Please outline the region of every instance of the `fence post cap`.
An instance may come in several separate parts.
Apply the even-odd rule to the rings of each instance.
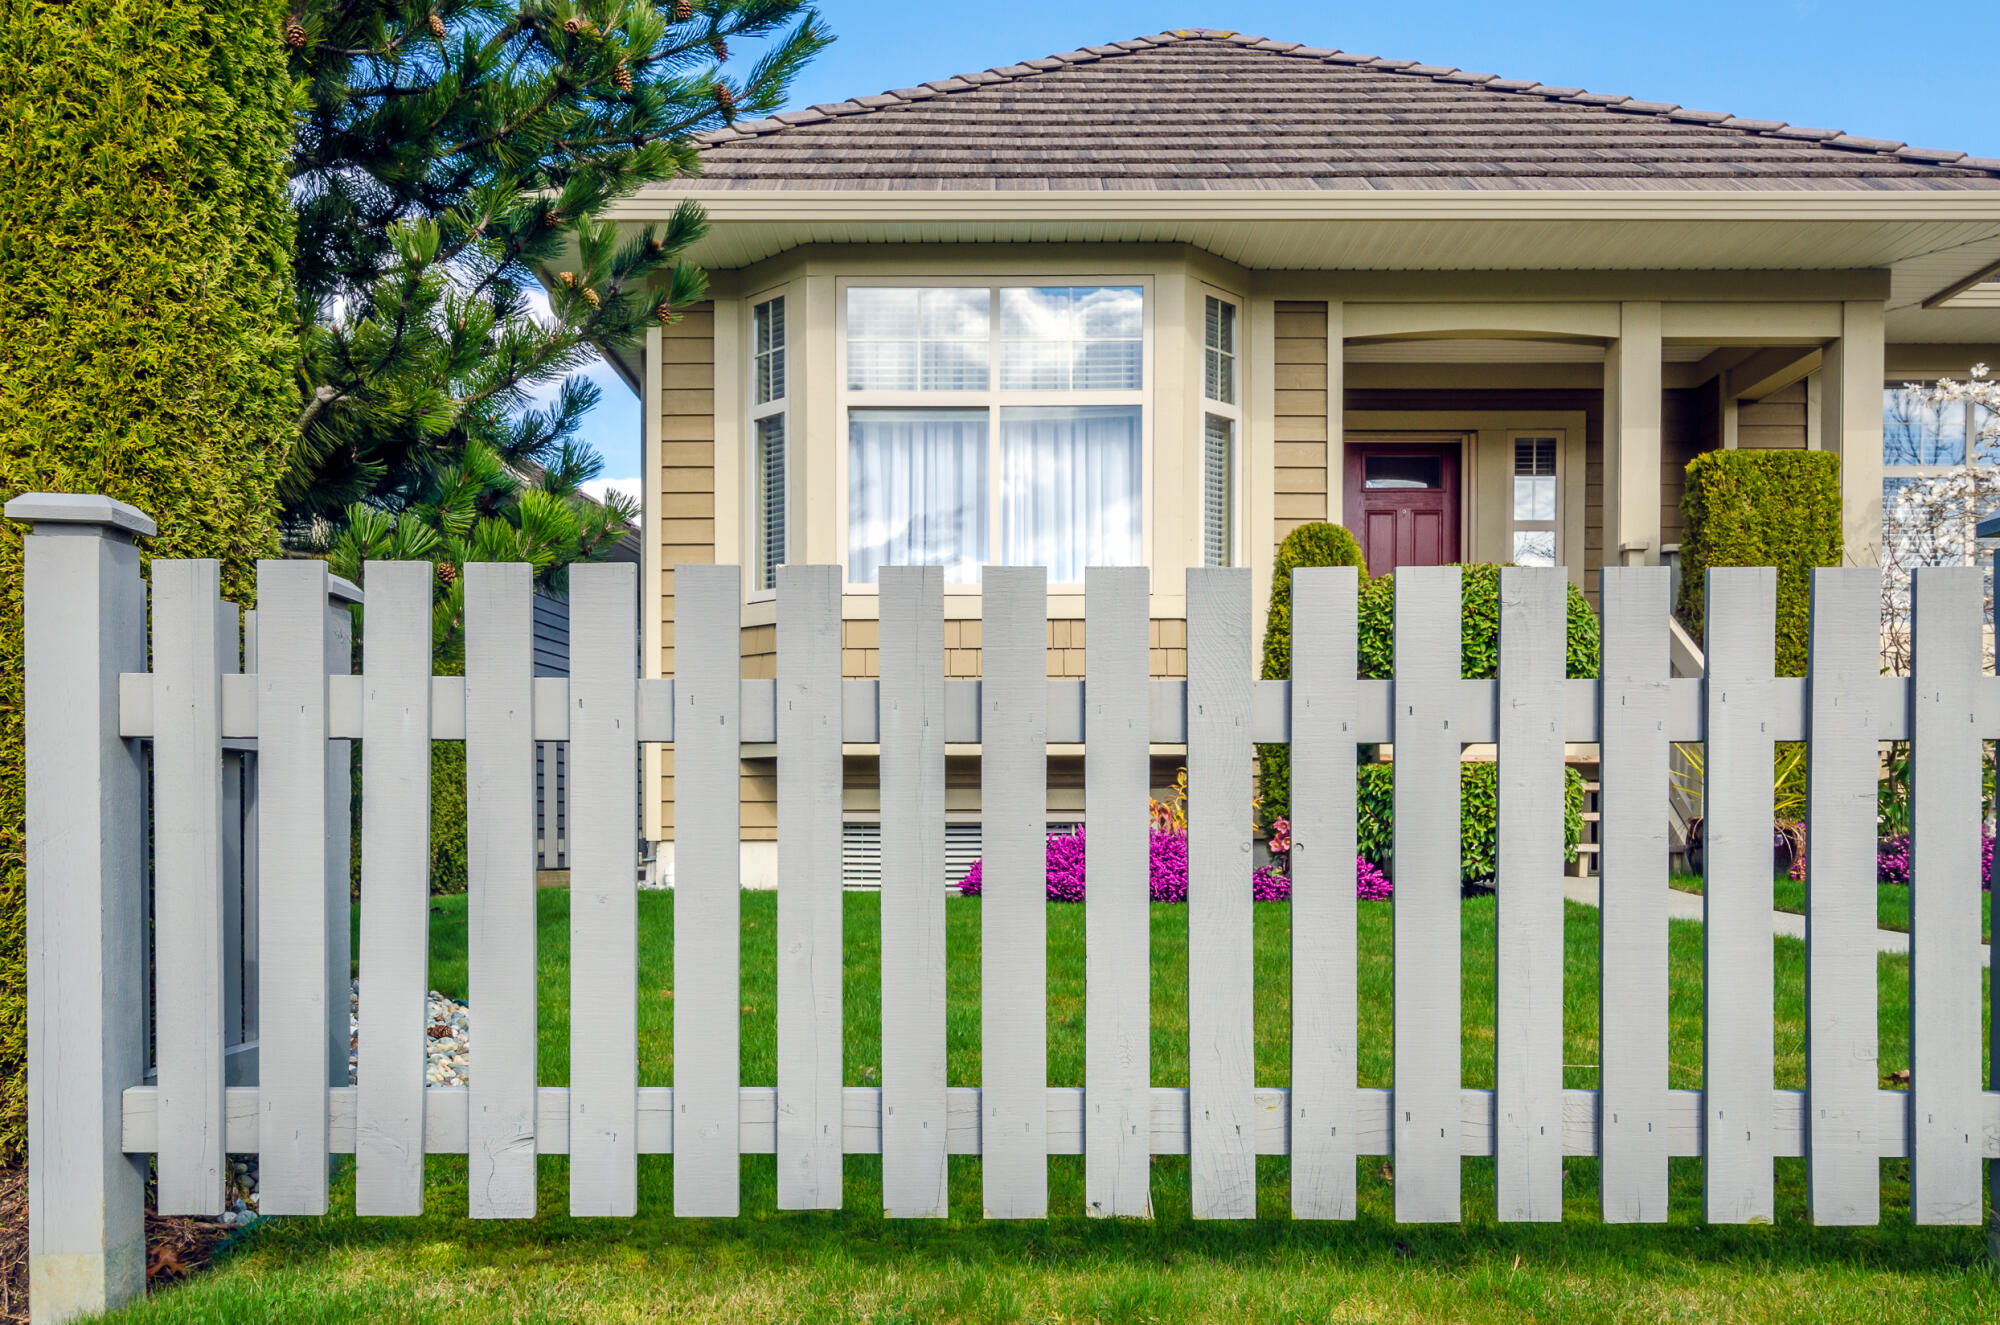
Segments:
[[[352,582],[329,572],[327,593],[330,601],[345,604],[361,604],[364,600],[363,590]]]
[[[22,493],[6,503],[4,513],[8,519],[34,526],[55,525],[95,526],[121,536],[153,536],[158,531],[155,522],[146,513],[131,505],[102,495],[58,493]]]

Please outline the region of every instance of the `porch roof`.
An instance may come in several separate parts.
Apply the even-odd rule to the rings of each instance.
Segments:
[[[657,188],[665,192],[773,189],[967,191],[1453,190],[1892,191],[2000,190],[2000,160],[1564,87],[1209,30],[1186,30],[1088,48],[746,123],[702,136],[703,175]]]

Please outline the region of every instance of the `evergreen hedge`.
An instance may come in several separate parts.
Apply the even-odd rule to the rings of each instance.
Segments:
[[[146,555],[220,558],[225,596],[249,606],[256,558],[277,552],[273,489],[299,406],[294,378],[298,357],[290,276],[292,225],[285,170],[292,135],[281,23],[289,11],[270,0],[17,1],[0,12],[0,168],[12,218],[0,238],[0,499],[31,490],[101,492],[137,505],[157,521],[162,534],[142,547]],[[24,820],[20,528],[0,524],[0,1163],[19,1161],[25,1146]]]
[[[1313,522],[1296,527],[1282,540],[1275,554],[1266,629],[1263,640],[1261,678],[1271,681],[1290,678],[1292,572],[1300,567],[1349,566],[1357,568],[1363,585],[1368,581],[1364,555],[1357,541],[1346,528],[1327,522]],[[1258,746],[1259,820],[1265,824],[1289,814],[1289,747],[1281,743]]]
[[[1461,762],[1461,883],[1490,882],[1497,875],[1498,763],[1493,761]],[[1395,768],[1393,761],[1360,765],[1357,788],[1357,855],[1393,878],[1393,799]],[[1564,859],[1573,863],[1582,837],[1585,787],[1583,777],[1577,769],[1565,768]]]
[[[1812,569],[1841,565],[1843,554],[1839,459],[1833,452],[1796,450],[1719,450],[1701,454],[1687,465],[1682,508],[1685,526],[1681,548],[1681,578],[1677,614],[1698,641],[1703,637],[1705,573],[1710,566],[1773,566],[1777,568],[1776,675],[1805,676],[1808,647]]]

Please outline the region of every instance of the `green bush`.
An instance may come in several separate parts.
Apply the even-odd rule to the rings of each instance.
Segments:
[[[432,744],[430,796],[431,800],[429,873],[431,895],[463,894],[468,886],[465,747],[463,741],[439,741]],[[363,794],[361,771],[361,742],[354,742],[351,779],[350,891],[352,900],[360,902],[362,874],[361,833]]]
[[[1687,465],[1682,510],[1684,519],[1678,616],[1699,641],[1704,627],[1706,569],[1712,566],[1773,566],[1777,568],[1776,675],[1805,676],[1809,636],[1811,575],[1814,568],[1841,565],[1843,544],[1838,455],[1830,452],[1795,450],[1720,450],[1701,454]]]
[[[1276,554],[1263,644],[1261,677],[1267,680],[1282,680],[1290,677],[1292,572],[1300,567],[1347,566],[1358,568],[1360,581],[1366,584],[1367,572],[1363,553],[1353,535],[1343,527],[1325,522],[1314,522],[1295,527],[1280,544]],[[1289,746],[1268,743],[1258,747],[1260,817],[1264,824],[1289,813]]]
[[[1491,880],[1497,873],[1498,763],[1489,761],[1461,763],[1461,882],[1477,882]],[[1359,768],[1357,792],[1357,854],[1393,875],[1393,797],[1395,770],[1394,763],[1368,763]],[[1564,859],[1574,861],[1583,830],[1584,780],[1576,768],[1565,769]]]
[[[101,492],[143,508],[161,529],[144,554],[221,559],[225,597],[251,605],[256,557],[277,552],[273,489],[300,408],[294,378],[298,360],[290,270],[292,215],[285,177],[292,136],[282,23],[288,10],[270,0],[155,0],[147,5],[91,0],[18,0],[0,12],[0,173],[7,182],[11,221],[0,239],[0,500],[31,490]],[[0,525],[0,1163],[20,1160],[25,1140],[24,869],[19,527]]]
[[[1488,680],[1497,676],[1499,657],[1499,565],[1488,562],[1462,565],[1462,678]],[[1358,630],[1361,677],[1373,679],[1392,679],[1394,659],[1394,574],[1368,581],[1360,596]],[[1572,582],[1567,589],[1567,629],[1566,674],[1573,678],[1591,678],[1599,674],[1600,638],[1598,621],[1582,591]]]

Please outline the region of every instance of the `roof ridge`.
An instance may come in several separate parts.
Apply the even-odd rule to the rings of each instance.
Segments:
[[[1190,28],[1088,47],[917,85],[738,123],[694,136],[695,143],[707,147],[778,133],[793,127],[971,91],[979,87],[1031,79],[1075,65],[1090,64],[1143,50],[1203,40],[1290,57],[1513,95],[1737,132],[1746,136],[1810,142],[1823,147],[1957,170],[1978,170],[2000,178],[2000,158],[1978,158],[1961,151],[1912,147],[1901,141],[1860,137],[1835,130],[1794,126],[1781,121],[1746,119],[1729,112],[1693,110],[1677,105],[1493,75],[1267,39],[1229,30]]]

